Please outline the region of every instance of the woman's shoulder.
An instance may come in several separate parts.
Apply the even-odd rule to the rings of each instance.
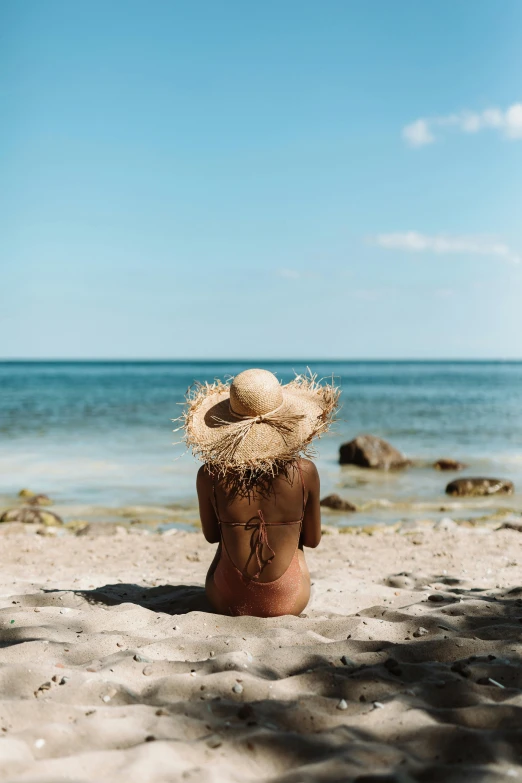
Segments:
[[[301,458],[299,461],[299,466],[303,475],[306,484],[307,479],[309,483],[318,481],[319,477],[318,471],[316,466],[314,462],[307,458]]]
[[[206,488],[211,488],[214,480],[206,465],[204,463],[199,469],[197,475],[196,481],[197,487]]]

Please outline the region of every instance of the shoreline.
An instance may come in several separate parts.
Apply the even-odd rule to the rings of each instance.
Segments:
[[[193,502],[161,504],[126,504],[112,506],[84,503],[65,503],[48,498],[39,503],[32,503],[29,495],[21,498],[21,493],[0,495],[0,518],[8,512],[9,521],[0,521],[0,535],[6,535],[9,531],[61,536],[68,533],[80,534],[88,527],[101,525],[108,530],[120,526],[128,532],[163,533],[173,528],[192,532],[200,530],[199,511],[195,495]],[[464,497],[456,498],[445,496],[435,500],[415,499],[410,500],[379,498],[358,504],[355,511],[340,511],[322,505],[323,527],[342,530],[391,528],[399,532],[419,526],[436,528],[449,520],[456,525],[471,527],[498,527],[504,523],[522,523],[522,508],[519,495],[499,495],[481,497]],[[35,510],[48,519],[39,524],[21,524],[24,509]],[[341,488],[341,495],[347,499],[352,496]],[[50,515],[58,516],[54,523]]]
[[[364,775],[391,775],[394,781],[504,781],[522,778],[518,725],[522,712],[522,587],[521,534],[515,530],[460,526],[405,530],[399,535],[389,527],[348,536],[328,527],[318,550],[305,550],[313,584],[313,598],[301,618],[230,618],[208,613],[203,593],[204,578],[215,549],[197,532],[174,531],[142,537],[138,548],[133,534],[105,535],[100,524],[95,536],[42,537],[13,532],[3,538],[0,559],[1,629],[0,774],[11,783],[48,783],[64,779],[78,783],[163,783],[165,779],[218,783],[228,781],[365,780]]]

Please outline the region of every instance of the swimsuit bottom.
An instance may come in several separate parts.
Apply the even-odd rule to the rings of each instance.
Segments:
[[[261,617],[272,617],[292,614],[302,587],[302,573],[300,567],[297,546],[293,557],[286,571],[278,579],[268,582],[262,582],[245,576],[239,571],[230,558],[225,546],[222,546],[220,559],[216,568],[213,579],[215,588],[220,594],[231,615],[236,616],[245,615]]]

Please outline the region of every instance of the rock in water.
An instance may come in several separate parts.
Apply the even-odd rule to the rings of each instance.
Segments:
[[[485,496],[495,494],[513,494],[514,490],[514,486],[512,482],[508,480],[492,478],[464,478],[457,479],[449,483],[446,488],[446,494],[454,496]]]
[[[320,500],[320,505],[335,510],[340,511],[344,511],[355,512],[357,509],[353,504],[347,501],[342,498],[337,494],[332,494],[327,496]]]
[[[434,468],[441,471],[459,471],[464,469],[468,466],[456,460],[451,458],[441,458],[434,463]]]
[[[47,526],[58,526],[63,525],[63,521],[59,516],[52,512],[34,507],[20,507],[5,511],[0,518],[0,522],[20,522],[26,524],[39,524]]]
[[[348,443],[341,445],[340,450],[340,464],[353,464],[361,467],[385,470],[392,470],[404,468],[411,463],[405,456],[386,441],[378,437],[370,435],[360,435]]]

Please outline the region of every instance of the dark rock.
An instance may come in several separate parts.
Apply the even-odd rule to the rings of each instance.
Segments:
[[[438,593],[430,594],[427,600],[433,602],[437,603],[448,602],[453,602],[459,600],[456,596],[449,594],[440,592]]]
[[[450,669],[465,678],[469,678],[471,674],[471,669],[462,661],[457,661],[451,665]]]
[[[138,653],[137,653],[133,656],[133,660],[137,662],[146,663],[150,663],[153,661],[152,660]]]
[[[507,529],[514,530],[518,532],[522,532],[522,522],[506,522],[501,525],[500,526],[497,530]]]
[[[254,716],[254,710],[251,705],[247,703],[248,704],[243,704],[237,712],[237,717],[243,720],[247,720]]]
[[[457,479],[449,483],[446,488],[446,493],[453,496],[485,496],[495,494],[513,494],[514,490],[514,486],[512,482],[507,480],[492,478],[464,478]]]
[[[410,461],[405,458],[404,455],[384,440],[375,436],[369,435],[360,435],[348,443],[341,445],[340,450],[340,464],[353,464],[361,467],[385,470],[401,469],[409,465]]]
[[[434,468],[441,471],[459,471],[464,469],[468,466],[456,460],[449,458],[441,458],[434,463]]]
[[[341,511],[345,511],[354,512],[358,509],[351,503],[343,499],[337,494],[331,494],[320,500],[320,505],[334,510]]]
[[[63,525],[63,521],[59,516],[52,512],[34,507],[20,507],[5,511],[0,518],[0,523],[7,522],[20,522],[26,524],[38,524],[48,526],[59,526]]]

